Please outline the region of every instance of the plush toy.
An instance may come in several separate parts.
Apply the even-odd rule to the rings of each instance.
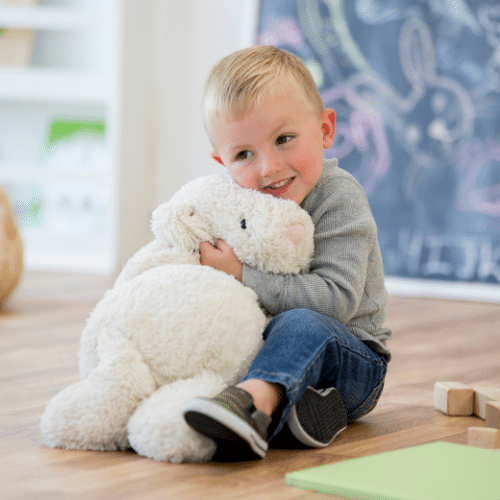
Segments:
[[[5,300],[10,296],[16,287],[21,277],[23,266],[23,246],[14,215],[7,194],[0,188],[0,307]]]
[[[294,202],[238,187],[228,174],[214,174],[190,182],[153,213],[152,226],[155,239],[135,254],[125,266],[112,289],[107,292],[91,314],[82,335],[79,356],[81,381],[64,389],[49,402],[41,421],[44,444],[53,447],[96,450],[122,450],[131,447],[139,454],[158,460],[174,462],[210,460],[215,452],[215,443],[188,427],[182,416],[182,408],[189,399],[200,396],[211,397],[243,377],[262,344],[262,334],[268,320],[254,292],[226,273],[200,264],[199,242],[224,239],[241,261],[268,273],[299,273],[308,267],[313,250],[313,226],[309,215]]]

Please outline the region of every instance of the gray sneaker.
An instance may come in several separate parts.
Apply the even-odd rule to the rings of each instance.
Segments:
[[[222,452],[225,457],[229,457],[233,460],[246,460],[264,457],[268,449],[267,438],[267,431],[271,421],[271,417],[261,411],[256,409],[253,403],[253,397],[246,391],[236,387],[230,386],[213,398],[195,398],[188,401],[184,407],[183,412],[184,418],[191,427],[200,433],[215,440],[217,444],[217,451]]]
[[[287,424],[292,435],[302,444],[308,447],[317,448],[328,446],[340,432],[346,428],[347,424],[347,414],[342,400],[337,390],[334,387],[323,390],[318,390],[309,386],[297,404],[293,406],[287,419]]]

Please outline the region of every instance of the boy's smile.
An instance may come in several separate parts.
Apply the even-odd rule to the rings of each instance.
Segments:
[[[295,176],[287,179],[270,184],[264,187],[264,191],[274,195],[274,196],[279,197],[289,189],[295,180]]]
[[[335,112],[331,109],[325,109],[321,117],[312,111],[301,94],[294,86],[289,84],[284,87],[283,91],[264,94],[259,102],[237,117],[230,114],[222,114],[215,118],[211,128],[214,150],[212,157],[226,167],[239,185],[278,197],[292,200],[300,204],[314,187],[321,176],[323,164],[323,150],[332,147],[335,130]]]

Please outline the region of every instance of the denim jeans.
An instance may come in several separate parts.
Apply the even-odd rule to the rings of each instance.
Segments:
[[[346,326],[331,318],[307,309],[295,309],[283,313],[273,318],[264,332],[264,345],[252,364],[243,380],[258,379],[283,385],[287,396],[275,415],[270,433],[269,440],[277,435],[285,422],[292,406],[296,404],[308,386],[312,386],[318,389],[331,387],[335,387],[343,400],[348,416],[348,421],[353,421],[370,412],[377,403],[383,388],[387,365],[385,358],[374,351],[350,332]]]

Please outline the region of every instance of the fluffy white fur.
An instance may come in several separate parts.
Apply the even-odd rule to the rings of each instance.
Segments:
[[[198,247],[201,241],[223,239],[232,247],[240,260],[267,272],[278,273],[297,273],[307,268],[313,251],[313,226],[309,215],[292,201],[282,200],[237,186],[227,174],[213,174],[189,183],[153,213],[152,224],[155,239],[135,254],[125,266],[112,289],[107,292],[91,314],[82,333],[79,360],[81,381],[64,389],[50,401],[41,420],[41,429],[45,445],[69,449],[118,450],[132,447],[137,453],[157,460],[174,462],[210,460],[215,451],[215,444],[189,428],[182,418],[182,407],[191,397],[215,395],[228,385],[237,383],[245,373],[262,344],[262,333],[268,320],[254,292],[229,275],[200,264]]]

